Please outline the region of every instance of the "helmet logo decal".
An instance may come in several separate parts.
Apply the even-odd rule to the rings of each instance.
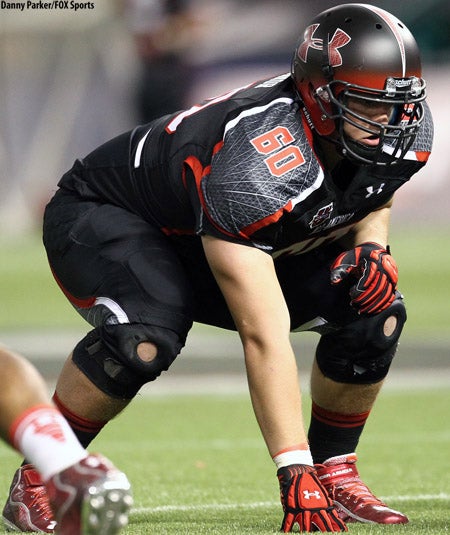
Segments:
[[[307,62],[307,59],[309,48],[312,48],[318,50],[322,50],[323,46],[323,40],[318,38],[313,38],[314,33],[321,24],[312,24],[306,28],[304,36],[305,38],[303,42],[298,49],[298,55],[301,60],[305,63]]]
[[[339,28],[338,28],[333,35],[332,39],[329,42],[328,47],[329,63],[331,67],[336,67],[342,65],[343,62],[342,57],[338,49],[346,45],[351,41],[351,37],[345,32]]]
[[[338,50],[351,42],[351,38],[346,32],[339,28],[337,28],[332,37],[328,42],[328,47],[329,65],[332,67],[337,67],[343,64],[342,54]],[[314,37],[315,32],[319,28],[320,24],[312,24],[306,29],[304,40],[298,49],[298,57],[306,64],[309,49],[311,48],[317,50],[323,50],[323,39]]]

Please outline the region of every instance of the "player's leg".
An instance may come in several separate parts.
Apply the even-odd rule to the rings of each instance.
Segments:
[[[0,390],[0,435],[7,443],[10,439],[9,432],[12,424],[15,419],[33,406],[49,404],[48,391],[45,382],[33,365],[25,359],[17,354],[3,347],[0,347],[0,368],[2,376],[2,387]]]
[[[115,206],[79,201],[71,195],[57,195],[47,208],[44,220],[44,241],[52,270],[58,283],[66,296],[81,315],[94,327],[77,345],[64,367],[57,382],[55,400],[85,447],[92,440],[105,424],[126,406],[144,384],[155,379],[171,365],[185,343],[186,336],[192,324],[191,314],[192,298],[183,268],[168,238],[157,229],[130,212]],[[58,223],[69,206],[74,218],[69,229],[61,229]],[[62,231],[69,237],[61,236]]]
[[[402,300],[398,300],[385,312],[368,320],[360,316],[350,307],[348,289],[331,286],[329,266],[340,251],[335,244],[326,248],[303,255],[284,259],[279,263],[278,270],[291,314],[293,326],[296,330],[316,330],[322,337],[318,346],[311,376],[312,415],[308,436],[314,461],[321,466],[324,484],[328,483],[330,493],[337,502],[353,503],[359,509],[353,518],[364,522],[397,523],[408,522],[405,516],[388,508],[375,497],[359,478],[356,471],[354,453],[368,417],[388,372],[406,316]],[[337,492],[333,474],[349,475],[350,491]],[[337,471],[332,468],[335,464],[339,465]],[[352,517],[345,513],[347,519]],[[365,507],[364,516],[361,510]]]
[[[78,344],[66,362],[58,379],[54,397],[54,401],[71,425],[80,441],[86,447],[94,439],[106,423],[112,419],[126,407],[143,385],[156,379],[163,371],[167,370],[180,351],[183,344],[176,333],[163,327],[132,323],[119,325],[110,325],[94,329]]]
[[[4,440],[32,460],[44,478],[48,479],[52,475],[85,457],[87,453],[81,446],[63,417],[51,402],[45,382],[35,367],[23,357],[5,348],[0,348],[0,367],[3,383],[0,392],[0,434]]]
[[[191,324],[188,317],[189,307],[184,301],[187,295],[185,288],[176,286],[176,278],[183,268],[176,266],[177,274],[171,271],[171,261],[153,239],[166,238],[135,216],[115,207],[82,202],[70,195],[63,195],[52,202],[46,213],[44,236],[52,269],[61,287],[74,306],[95,328],[75,348],[58,381],[54,400],[83,446],[87,446],[109,419],[126,406],[143,384],[155,378],[168,367],[180,350]],[[34,502],[29,508],[40,508],[43,502]],[[175,281],[172,287],[166,278]]]
[[[42,377],[31,363],[21,356],[5,348],[0,348],[0,369],[2,373],[3,386],[0,392],[0,432],[3,439],[25,455],[35,464],[45,479],[80,460],[87,455],[65,420],[51,402],[46,385]]]
[[[108,422],[125,409],[132,399],[121,399],[113,398],[97,387],[78,367],[73,361],[73,351],[67,359],[59,375],[53,399],[57,406],[63,411],[71,424],[76,430],[80,440],[87,446],[103,427]],[[93,436],[86,430],[86,436],[77,429],[76,416],[87,419],[94,427],[96,422],[100,425]],[[77,397],[73,396],[73,391],[78,391]]]
[[[337,382],[332,380],[322,373],[315,359],[312,366],[311,379],[311,394],[315,401],[319,406],[330,410],[335,409],[336,412],[345,413],[351,413],[356,410],[360,413],[369,412],[372,408],[385,380],[383,379],[373,384],[350,384]]]
[[[348,522],[355,521],[385,524],[396,524],[409,522],[405,515],[390,508],[373,495],[360,478],[355,464],[357,459],[354,453],[368,417],[379,393],[394,356],[406,316],[402,299],[397,299],[389,308],[375,316],[361,317],[335,332],[322,336],[318,346],[311,376],[312,413],[309,434],[312,454],[317,466],[319,476],[334,500],[342,518]]]
[[[313,404],[313,417],[310,432],[315,448],[314,455],[317,462],[322,462],[332,454],[339,455],[348,452],[349,448],[355,449],[367,418],[373,406],[387,374],[396,351],[398,342],[406,317],[405,307],[399,297],[388,309],[374,316],[364,316],[358,317],[346,325],[322,336],[318,345],[311,376],[311,393]],[[341,421],[335,420],[342,430],[335,428],[336,440],[331,440],[328,430],[327,443],[320,439],[320,423],[332,422],[332,413],[342,416]],[[346,423],[344,415],[349,416]]]
[[[79,533],[81,528],[75,524],[80,522],[83,507],[88,507],[91,502],[86,495],[88,486],[103,493],[105,477],[109,481],[109,489],[104,495],[106,499],[112,491],[116,492],[114,507],[109,513],[115,529],[109,529],[102,520],[99,524],[106,533],[114,534],[127,523],[127,511],[131,503],[130,486],[124,474],[120,473],[107,461],[101,465],[102,474],[97,471],[89,480],[85,474],[79,476],[73,485],[75,498],[69,505],[66,500],[61,504],[61,493],[55,492],[51,510],[45,495],[44,481],[50,487],[55,479],[66,473],[73,472],[80,463],[92,462],[94,458],[82,447],[64,418],[51,402],[45,382],[34,366],[21,356],[4,348],[0,348],[0,368],[2,372],[3,386],[0,392],[0,433],[3,439],[29,459],[34,465],[24,465],[17,472],[11,486],[11,495],[13,499],[8,500],[3,512],[3,519],[7,527],[24,531],[31,530],[54,531],[55,525],[52,512],[61,517],[60,521],[70,533]],[[24,514],[28,504],[36,500],[42,501],[42,507],[31,514]],[[106,512],[103,507],[97,513]]]
[[[30,516],[17,526],[16,519],[29,501],[36,496],[38,498],[46,492],[40,475],[33,466],[37,467],[46,479],[60,470],[84,458],[87,454],[78,442],[62,416],[51,403],[46,384],[34,366],[20,355],[4,348],[0,348],[0,368],[2,375],[2,387],[0,391],[0,430],[2,438],[34,463],[34,466],[24,465],[17,473],[11,486],[11,490],[14,494],[14,500],[8,501],[3,512],[4,523],[9,527],[19,527],[24,530],[41,528],[45,531],[53,531],[55,524],[49,504],[45,501],[39,512]],[[51,426],[58,429],[58,433],[64,440],[54,440],[52,434],[41,432],[48,426],[45,422],[51,422]],[[26,477],[29,482],[28,489],[24,489],[23,481]]]
[[[157,378],[161,372],[167,370],[183,346],[193,318],[199,322],[231,329],[235,327],[223,297],[209,267],[199,239],[170,240],[134,217],[124,213],[114,216],[122,234],[129,224],[120,217],[131,218],[134,237],[125,232],[126,250],[120,252],[120,240],[115,236],[114,264],[120,256],[119,268],[110,264],[89,271],[98,273],[109,301],[106,307],[104,299],[98,298],[96,304],[84,309],[75,304],[82,304],[64,288],[65,293],[87,320],[98,327],[80,342],[67,360],[58,378],[54,400],[69,422],[83,445],[87,446],[106,424],[126,407],[142,385]],[[114,281],[120,278],[121,298],[116,294],[117,285]],[[114,279],[110,287],[103,273],[108,273]],[[126,312],[128,323],[118,324],[119,315],[123,319]],[[107,369],[112,369],[114,377],[108,376]],[[81,294],[90,295],[86,288]],[[134,240],[136,251],[132,254]],[[103,262],[108,253],[103,252]],[[160,326],[150,324],[156,321]],[[89,285],[96,286],[95,280]]]

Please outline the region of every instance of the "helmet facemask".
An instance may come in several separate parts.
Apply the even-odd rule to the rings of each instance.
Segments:
[[[415,77],[408,78],[387,78],[384,90],[375,90],[335,79],[315,90],[314,97],[323,115],[324,120],[333,120],[336,128],[333,135],[324,137],[339,146],[342,155],[355,161],[360,164],[390,165],[400,161],[411,147],[424,116],[422,102],[426,99],[425,80]],[[345,124],[368,134],[365,137],[374,141],[365,143],[351,138],[345,131]],[[380,122],[370,119],[370,109],[382,107],[388,111],[387,122]],[[363,112],[368,109],[367,115]]]
[[[424,117],[425,83],[422,77],[420,52],[414,37],[405,25],[391,13],[370,4],[352,3],[333,7],[320,13],[306,25],[296,46],[292,62],[292,75],[295,86],[300,96],[303,114],[310,126],[320,138],[334,143],[342,155],[360,164],[385,166],[400,162],[413,147],[413,143]],[[376,114],[374,108],[377,104],[380,108],[393,106],[390,116]],[[352,107],[355,102],[360,104]]]

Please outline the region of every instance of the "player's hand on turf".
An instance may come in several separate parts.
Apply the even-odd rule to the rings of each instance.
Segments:
[[[389,248],[385,249],[379,244],[371,242],[366,242],[348,251],[341,253],[331,266],[331,284],[339,284],[345,279],[356,280],[355,284],[350,287],[351,304],[359,313],[376,314],[388,308],[395,299],[398,279],[398,270],[395,262],[390,253]]]
[[[284,514],[281,531],[290,532],[297,523],[300,532],[311,532],[315,531],[326,532],[342,532],[347,531],[346,525],[339,517],[325,489],[318,479],[314,467],[305,465],[295,464],[278,469],[277,474],[280,485],[280,493]]]

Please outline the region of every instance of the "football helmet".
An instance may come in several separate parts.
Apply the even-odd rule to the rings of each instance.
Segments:
[[[297,44],[292,63],[292,76],[297,90],[301,98],[303,112],[310,126],[321,136],[336,144],[343,156],[364,164],[388,165],[400,161],[412,145],[424,115],[422,103],[426,97],[426,82],[422,79],[420,53],[417,44],[411,33],[401,21],[385,10],[368,4],[344,4],[322,12],[308,24]],[[345,123],[361,129],[371,142],[356,141],[345,133]],[[386,120],[376,121],[371,114],[365,115],[360,109],[370,109],[380,105],[389,110]]]

